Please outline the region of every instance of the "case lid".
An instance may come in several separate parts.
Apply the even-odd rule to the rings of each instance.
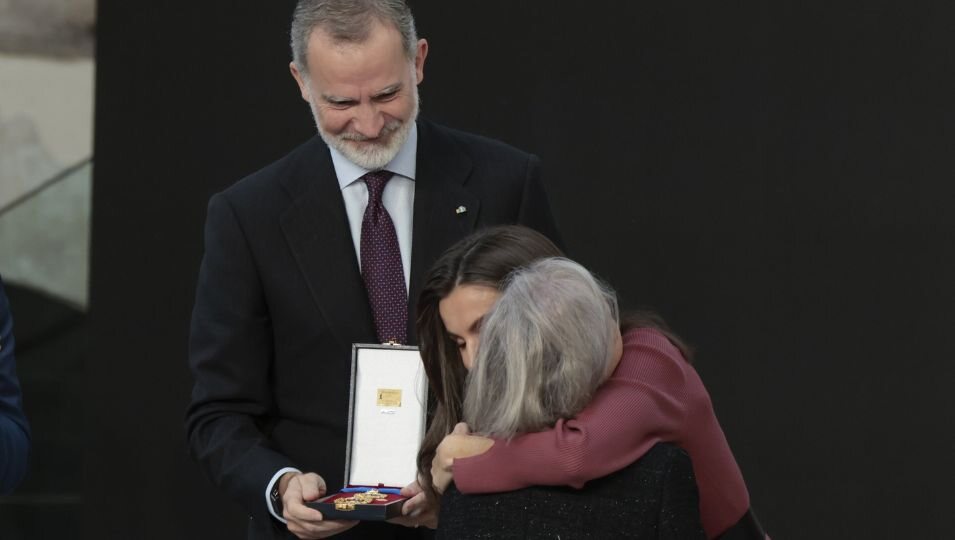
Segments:
[[[427,379],[417,347],[368,344],[353,344],[350,415],[345,477],[347,486],[382,486],[402,487],[416,480],[416,461],[419,447],[425,433],[427,406]]]

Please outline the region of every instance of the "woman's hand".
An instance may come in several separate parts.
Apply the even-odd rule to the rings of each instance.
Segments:
[[[443,493],[453,479],[452,466],[455,458],[464,458],[482,454],[492,447],[495,441],[489,438],[471,435],[467,423],[457,423],[452,433],[446,436],[437,448],[431,470],[434,488],[439,493]]]
[[[404,504],[402,508],[402,516],[388,520],[389,522],[410,527],[416,527],[423,525],[434,530],[437,526],[439,504],[440,501],[433,501],[427,497],[421,488],[418,481],[415,481],[401,489],[400,495],[409,498]]]

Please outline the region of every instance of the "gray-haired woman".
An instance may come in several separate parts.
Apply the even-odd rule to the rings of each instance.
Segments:
[[[465,421],[478,434],[507,440],[517,434],[550,428],[558,419],[576,416],[591,400],[597,388],[615,368],[622,354],[616,296],[580,265],[564,258],[547,258],[513,272],[493,307],[481,321],[481,341],[476,356],[468,363],[463,412]],[[578,491],[556,488],[535,487],[509,493],[478,496],[463,495],[452,487],[442,499],[438,536],[449,538],[521,537],[540,538],[564,537],[575,538],[704,538],[699,512],[699,499],[689,455],[673,445],[659,444],[633,464]]]

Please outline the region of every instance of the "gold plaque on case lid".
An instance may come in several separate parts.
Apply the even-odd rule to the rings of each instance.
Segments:
[[[377,405],[381,407],[401,407],[401,401],[402,393],[401,389],[378,389],[377,396]]]

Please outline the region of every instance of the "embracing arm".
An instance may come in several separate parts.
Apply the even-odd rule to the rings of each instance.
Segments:
[[[265,503],[265,488],[278,470],[293,466],[289,459],[272,448],[262,430],[274,412],[268,373],[273,354],[271,322],[254,260],[235,212],[226,197],[220,194],[213,197],[209,204],[205,235],[205,251],[199,275],[190,333],[189,362],[194,379],[192,398],[186,417],[186,430],[190,452],[214,483],[243,505],[257,520],[272,519]]]
[[[486,453],[474,457],[454,460],[453,470],[455,485],[464,493],[484,493],[516,490],[533,485],[569,485],[581,488],[585,482],[612,473],[635,461],[657,442],[677,440],[696,388],[687,384],[687,370],[691,369],[674,346],[659,332],[647,328],[629,332],[624,338],[624,353],[620,363],[609,380],[600,387],[591,402],[576,418],[558,421],[553,429],[521,435],[509,441],[497,441]]]

